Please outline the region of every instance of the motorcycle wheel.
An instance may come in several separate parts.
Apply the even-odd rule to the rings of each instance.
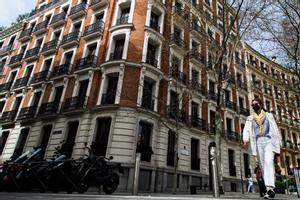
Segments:
[[[108,178],[106,182],[103,186],[103,191],[107,194],[112,194],[117,188],[119,184],[119,177],[116,173],[112,173],[110,177]]]

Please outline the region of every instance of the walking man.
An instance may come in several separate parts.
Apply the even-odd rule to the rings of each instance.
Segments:
[[[252,107],[254,112],[247,119],[243,132],[243,137],[244,147],[248,148],[250,142],[251,149],[254,156],[258,156],[263,175],[263,177],[267,191],[264,197],[265,199],[274,198],[275,196],[274,187],[275,189],[275,179],[274,156],[275,153],[280,153],[281,139],[278,127],[274,118],[272,114],[265,111],[262,106],[262,102],[259,98],[255,98],[252,102]]]

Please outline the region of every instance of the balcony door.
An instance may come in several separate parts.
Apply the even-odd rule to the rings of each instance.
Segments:
[[[63,90],[64,87],[62,86],[58,86],[60,87],[55,87],[55,93],[53,101],[54,102],[57,104],[57,107],[60,102]]]
[[[87,80],[80,81],[79,83],[80,87],[79,85],[78,95],[76,96],[81,97],[85,97],[87,92],[89,82],[88,78]]]
[[[14,150],[14,152],[12,157],[15,158],[19,157],[23,152],[25,146],[25,142],[26,143],[29,132],[29,128],[25,128],[21,130],[16,146]]]
[[[70,64],[72,62],[73,52],[73,51],[69,52],[65,54],[65,59],[64,63],[66,64]]]
[[[62,152],[65,154],[67,158],[71,158],[73,152],[74,144],[75,146],[75,141],[78,129],[79,123],[78,121],[73,121],[75,122],[69,122],[67,126],[67,135],[65,141],[65,142],[62,146]]]
[[[115,48],[113,56],[114,59],[122,59],[123,55],[123,51],[125,42],[125,39],[117,39],[115,43]]]
[[[92,148],[96,156],[106,156],[108,141],[110,130],[111,122],[111,118],[100,118],[96,120],[98,121],[97,122],[96,135]]]
[[[153,93],[154,83],[147,80],[144,80],[143,94],[142,101],[142,106],[149,109],[153,109],[154,102],[153,101],[153,95],[152,97]]]
[[[115,103],[115,99],[117,90],[118,82],[118,76],[111,76],[113,77],[108,77],[107,89],[106,90],[106,96],[104,100],[106,102],[104,103],[113,104]]]
[[[15,100],[14,107],[13,105],[12,111],[13,111],[17,112],[19,109],[22,99],[22,97],[17,97]]]

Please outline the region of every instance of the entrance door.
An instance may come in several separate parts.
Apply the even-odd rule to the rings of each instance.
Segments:
[[[75,141],[79,124],[79,122],[77,121],[73,122],[69,122],[68,125],[67,132],[67,136],[65,142],[62,146],[62,151],[66,156],[67,158],[71,158],[73,150],[74,144],[75,146]]]
[[[43,127],[42,130],[40,144],[40,146],[43,152],[42,158],[44,157],[46,150],[49,140],[52,129],[52,125],[47,125]]]
[[[101,118],[97,120],[97,126],[96,137],[93,144],[92,148],[96,156],[105,156],[106,154],[107,147],[110,130],[111,122],[111,118]]]
[[[26,128],[22,129],[19,136],[18,141],[13,154],[12,158],[14,159],[20,156],[23,152],[25,145],[25,143],[27,139],[29,132],[29,128]]]

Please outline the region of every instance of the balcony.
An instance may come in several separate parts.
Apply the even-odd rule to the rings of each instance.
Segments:
[[[45,56],[56,53],[57,49],[58,49],[58,45],[59,41],[58,39],[55,39],[49,42],[44,44],[42,50],[41,49],[41,54]]]
[[[48,22],[46,19],[45,21],[41,22],[35,26],[33,33],[36,35],[39,35],[44,33],[47,32],[47,28]]]
[[[129,20],[129,16],[124,16],[119,18],[118,18],[116,22],[116,25],[127,24]]]
[[[1,118],[0,117],[0,122],[1,124],[6,123],[14,122],[17,112],[17,110],[11,110],[13,111],[3,112]]]
[[[108,5],[108,0],[91,0],[90,4],[90,8],[95,11],[96,10],[100,9],[100,8]]]
[[[183,38],[182,40],[179,34],[177,34],[173,33],[171,36],[171,45],[174,44],[178,47],[181,48],[185,47],[184,46],[184,43]]]
[[[28,28],[30,29],[27,29],[21,32],[20,36],[19,36],[18,40],[23,43],[23,42],[27,41],[31,39],[32,28]]]
[[[58,26],[63,26],[65,24],[66,14],[65,12],[61,12],[61,13],[54,16],[53,17],[49,25],[50,27],[55,28],[60,27]]]
[[[244,107],[239,107],[239,112],[241,115],[248,116],[250,113],[249,109],[243,108]]]
[[[23,57],[24,53],[21,53],[12,57],[11,58],[9,63],[9,67],[14,67],[18,65],[20,65],[21,62]]]
[[[102,21],[98,21],[100,22],[97,22],[86,27],[85,26],[85,30],[82,37],[86,40],[88,40],[96,38],[101,36],[103,32],[104,26],[104,22]]]
[[[23,88],[23,87],[27,86],[27,85],[29,78],[30,77],[25,77],[18,79],[14,82],[13,89]]]
[[[12,49],[13,45],[8,45],[6,46],[1,48],[0,51],[0,56],[4,56],[8,54],[9,54]]]
[[[178,108],[176,107],[178,106],[167,106],[167,117],[168,117],[179,122],[187,122],[188,119],[187,118],[186,112],[183,111]]]
[[[206,121],[203,119],[201,119],[196,116],[197,117],[191,116],[190,119],[190,124],[191,126],[200,130],[206,131]]]
[[[226,130],[226,135],[228,140],[234,142],[239,142],[240,141],[239,134],[230,130]]]
[[[195,80],[191,80],[190,82],[189,80],[189,86],[191,89],[196,91],[201,94],[205,95],[205,87],[199,83],[199,82]]]
[[[236,104],[233,102],[229,100],[225,100],[225,106],[230,109],[233,110],[237,109],[236,108]]]
[[[51,78],[57,77],[64,76],[69,74],[71,69],[72,69],[72,64],[68,63],[67,63],[54,67],[53,71],[51,75]]]
[[[90,56],[77,60],[76,64],[74,68],[74,71],[81,71],[88,70],[92,68],[96,68],[97,66],[97,56]]]
[[[102,94],[101,105],[115,104],[115,100],[116,94],[115,92],[110,92],[112,93],[106,93]]]
[[[119,51],[115,51],[111,53],[110,54],[109,60],[111,61],[118,60],[122,60],[123,58],[123,51],[117,50]]]
[[[36,47],[34,48],[33,48],[27,51],[24,58],[25,61],[28,62],[35,60],[38,58],[39,50],[40,52],[40,47]]]
[[[143,96],[142,98],[141,107],[149,110],[154,110],[155,100],[155,99],[150,98],[152,97],[148,98],[147,98]]]
[[[185,84],[187,79],[186,80],[186,75],[182,72],[176,69],[172,69],[172,68],[171,66],[169,73],[169,77],[176,79],[176,80],[181,82]]]
[[[37,84],[43,82],[45,82],[47,80],[47,76],[49,71],[47,70],[43,70],[45,71],[42,71],[33,75],[32,79],[30,83],[31,84]]]
[[[8,83],[1,84],[0,87],[0,93],[2,93],[6,92],[10,90],[13,83],[14,82],[6,82]]]
[[[63,107],[63,111],[66,112],[79,111],[83,111],[85,104],[86,96],[77,96],[75,97],[67,98],[64,103]]]
[[[36,106],[29,106],[31,107],[22,108],[19,113],[17,119],[18,120],[32,120],[34,118],[37,108]]]
[[[155,57],[147,56],[146,61],[145,63],[154,67],[157,67],[158,65],[158,61]]]
[[[55,116],[57,113],[58,108],[59,104],[59,102],[50,102],[46,103],[43,103],[40,107],[39,112],[39,116],[43,117],[47,116],[47,117],[51,116]]]
[[[197,64],[205,64],[205,57],[201,55],[201,53],[196,49],[192,49],[190,55],[190,56],[192,60],[192,61],[196,61]]]
[[[210,90],[208,92],[208,96],[210,100],[217,101],[218,97],[218,96],[214,91]]]
[[[236,57],[235,60],[236,65],[239,66],[244,69],[245,67],[245,61],[241,59],[238,57]]]
[[[73,20],[80,17],[84,16],[86,12],[87,4],[85,3],[81,3],[77,5],[72,7],[70,12],[69,17]]]
[[[69,47],[75,46],[79,44],[80,37],[80,33],[79,31],[75,31],[73,32],[72,32],[64,36],[61,43],[61,47],[64,49],[71,48]]]

